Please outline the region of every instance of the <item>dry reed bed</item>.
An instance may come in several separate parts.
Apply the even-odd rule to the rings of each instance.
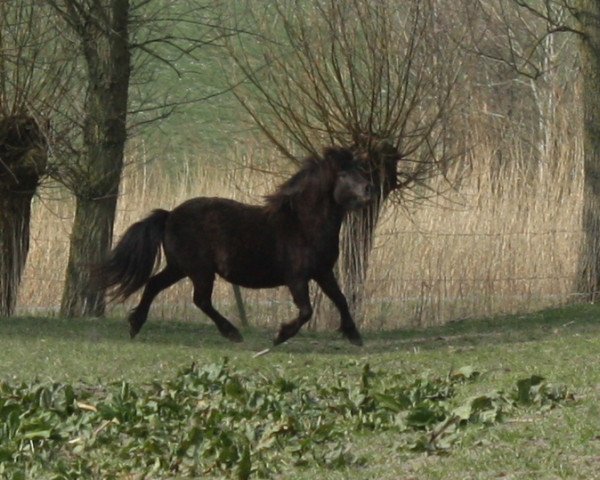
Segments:
[[[365,322],[376,328],[385,328],[396,324],[429,325],[467,317],[523,312],[565,303],[575,299],[575,277],[581,230],[582,193],[580,163],[581,152],[568,152],[551,168],[542,169],[533,176],[514,166],[498,171],[486,151],[473,152],[478,160],[477,166],[455,192],[449,192],[440,206],[426,205],[409,213],[390,211],[380,226],[369,281],[369,297],[374,298],[385,294],[387,302],[376,302]]]
[[[470,153],[473,167],[455,190],[450,190],[434,203],[406,208],[388,207],[379,226],[367,283],[367,302],[360,322],[365,328],[380,329],[411,325],[430,325],[460,318],[526,311],[564,303],[574,298],[574,276],[581,231],[580,223],[582,199],[580,148],[558,153],[552,166],[527,173],[518,165],[526,165],[523,158],[499,168],[493,161],[493,149],[483,145]],[[187,159],[177,172],[166,173],[161,165],[138,165],[129,169],[123,183],[115,231],[117,235],[153,208],[171,208],[191,196],[224,196],[255,203],[281,179],[240,166],[220,168]],[[58,189],[46,188],[33,209],[31,249],[18,307],[21,314],[58,312],[68,251],[68,239],[73,209],[73,202]],[[259,325],[274,325],[295,313],[286,290],[243,291],[251,323]],[[192,304],[190,283],[185,281],[162,293],[154,303],[150,317],[188,319],[203,317]],[[215,292],[215,303],[227,315],[235,317],[236,312],[230,287],[219,280]],[[108,314],[124,315],[123,306],[111,305]],[[137,300],[137,295],[125,307]]]

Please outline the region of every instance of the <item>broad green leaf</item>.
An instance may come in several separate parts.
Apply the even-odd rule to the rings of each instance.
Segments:
[[[0,383],[0,458],[3,476],[16,479],[25,464],[30,478],[127,478],[142,475],[152,478],[172,477],[201,478],[206,476],[248,478],[255,475],[262,478],[285,476],[285,465],[322,466],[340,470],[365,461],[354,457],[347,448],[358,431],[391,432],[398,437],[399,448],[434,453],[449,453],[472,425],[489,426],[501,421],[503,415],[518,414],[519,405],[536,406],[541,412],[573,397],[565,387],[548,384],[539,375],[520,380],[512,393],[498,391],[477,395],[457,406],[455,399],[466,379],[478,380],[476,368],[468,366],[444,376],[423,375],[412,382],[407,376],[373,369],[368,364],[354,363],[352,373],[339,376],[332,372],[316,383],[306,378],[283,379],[281,375],[248,375],[224,362],[200,367],[195,365],[180,371],[173,379],[140,385],[124,382],[98,386],[36,382],[25,384]]]
[[[462,405],[456,408],[452,411],[452,414],[457,417],[460,421],[467,421],[471,418],[472,412],[472,406],[470,402],[467,403]]]
[[[243,450],[242,455],[237,467],[237,478],[240,480],[247,480],[250,476],[252,469],[250,450],[249,446],[246,444]]]
[[[36,430],[32,431],[29,431],[25,432],[22,436],[23,439],[28,440],[37,440],[50,438],[51,434],[51,430]]]
[[[470,380],[476,378],[481,373],[472,366],[463,366],[457,370],[451,371],[450,378],[458,380]]]

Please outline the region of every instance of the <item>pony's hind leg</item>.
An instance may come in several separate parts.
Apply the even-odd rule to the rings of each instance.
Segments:
[[[287,323],[282,324],[277,335],[273,341],[274,345],[280,344],[292,337],[299,331],[304,324],[310,320],[313,312],[312,307],[310,302],[308,282],[306,281],[299,281],[288,285],[295,304],[299,310],[299,314],[297,318]]]
[[[163,290],[169,287],[178,281],[182,279],[185,275],[172,266],[167,265],[162,271],[151,277],[145,287],[139,304],[131,312],[128,319],[130,326],[130,338],[135,337],[140,330],[147,319],[150,306],[155,297]]]
[[[341,316],[341,324],[339,330],[350,342],[361,347],[363,342],[350,313],[346,299],[340,289],[336,279],[332,271],[328,271],[315,279],[318,284],[325,294],[330,298],[337,308]]]
[[[209,277],[199,276],[190,277],[193,283],[194,289],[193,299],[196,306],[206,314],[216,325],[220,333],[225,337],[234,342],[242,342],[243,338],[237,328],[217,311],[212,304],[212,295],[214,279],[214,274]]]

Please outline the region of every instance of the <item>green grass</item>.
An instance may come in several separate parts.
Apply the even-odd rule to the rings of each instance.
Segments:
[[[514,316],[478,321],[462,321],[431,329],[365,333],[365,348],[353,347],[333,333],[303,332],[287,344],[278,347],[266,355],[254,358],[254,353],[270,346],[271,331],[247,330],[244,344],[234,345],[221,338],[211,324],[149,321],[135,341],[128,340],[125,320],[21,318],[0,319],[0,354],[1,378],[11,383],[45,380],[102,384],[123,380],[136,384],[172,379],[183,366],[217,363],[226,355],[233,371],[243,371],[244,375],[270,378],[279,375],[308,383],[330,384],[338,379],[358,379],[366,362],[374,369],[398,373],[409,380],[425,374],[441,378],[454,369],[470,364],[483,373],[479,380],[464,386],[454,401],[458,404],[473,395],[512,388],[517,380],[538,373],[552,383],[565,384],[575,396],[575,401],[543,413],[535,409],[524,409],[499,424],[466,430],[461,442],[446,455],[427,455],[400,448],[402,432],[358,432],[350,437],[352,452],[367,459],[364,465],[334,469],[312,466],[297,468],[280,478],[382,478],[387,479],[486,478],[597,478],[600,465],[600,307],[581,305],[524,316]]]

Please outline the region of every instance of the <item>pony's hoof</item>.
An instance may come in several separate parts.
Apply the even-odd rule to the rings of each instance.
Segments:
[[[347,337],[350,342],[351,343],[357,346],[363,347],[364,343],[361,336],[359,334],[358,336],[352,337]]]
[[[129,333],[130,337],[130,339],[134,339],[141,329],[141,326],[130,325]]]
[[[355,329],[347,331],[341,330],[340,330],[344,337],[346,337],[350,343],[351,343],[357,346],[362,346],[365,344],[364,343],[360,334],[356,329]]]
[[[292,337],[298,332],[299,328],[295,325],[282,325],[277,335],[273,340],[273,345],[279,345],[285,342]]]
[[[240,343],[244,341],[244,340],[241,334],[237,330],[233,330],[228,332],[223,333],[224,337],[226,338],[232,342],[236,343]]]

